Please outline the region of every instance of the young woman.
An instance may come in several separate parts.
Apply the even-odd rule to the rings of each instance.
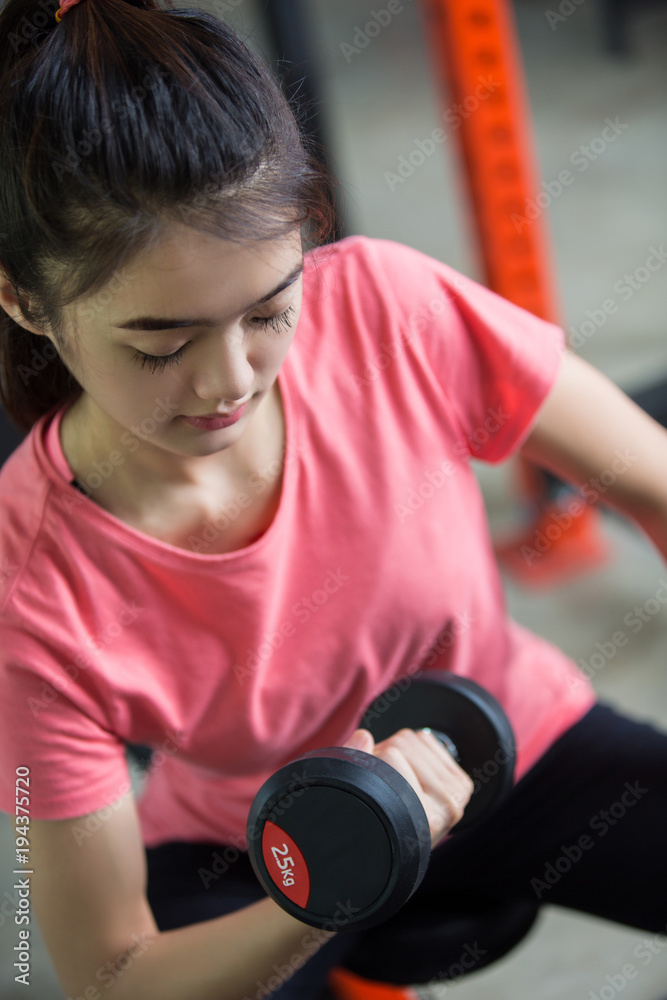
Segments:
[[[9,0],[0,16],[1,400],[11,419],[28,435],[0,472],[1,808],[14,815],[17,777],[28,776],[30,900],[63,988],[71,997],[173,1000],[320,996],[332,966],[357,963],[369,939],[364,932],[317,932],[268,900],[248,865],[244,836],[249,804],[268,775],[304,751],[331,745],[357,746],[384,758],[411,782],[427,810],[434,849],[427,877],[407,907],[451,912],[504,899],[545,900],[654,932],[665,931],[666,735],[601,706],[569,657],[508,619],[471,456],[496,463],[520,451],[578,485],[607,471],[609,504],[635,520],[667,556],[667,435],[600,373],[564,349],[562,331],[520,310],[449,267],[395,242],[355,237],[328,246],[327,180],[313,163],[279,89],[259,60],[216,18],[200,11],[163,8],[154,0],[68,0],[58,12],[35,0]],[[366,706],[390,684],[420,671],[448,670],[477,680],[502,702],[518,743],[517,785],[506,804],[480,829],[441,842],[460,818],[473,784],[430,734],[405,730],[377,745],[359,724]],[[150,745],[155,752],[145,789],[136,803],[128,779],[126,744]],[[578,845],[581,857],[554,885],[541,879],[564,845]],[[602,830],[593,820],[632,794],[626,817]],[[437,956],[412,953],[412,982],[431,975]]]

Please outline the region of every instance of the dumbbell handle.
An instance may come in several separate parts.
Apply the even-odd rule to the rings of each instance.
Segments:
[[[428,727],[424,727],[419,731],[430,733],[435,736],[444,747],[452,756],[460,765],[460,759],[457,748],[453,741],[445,734],[440,731]]]

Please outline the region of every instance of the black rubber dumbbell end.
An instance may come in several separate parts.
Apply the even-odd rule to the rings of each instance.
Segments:
[[[424,878],[431,852],[431,837],[427,818],[417,794],[400,773],[377,757],[351,748],[331,747],[307,753],[273,774],[257,793],[248,817],[247,835],[250,860],[260,882],[271,897],[296,918],[316,927],[340,931],[348,927],[360,930],[381,923],[403,906]]]

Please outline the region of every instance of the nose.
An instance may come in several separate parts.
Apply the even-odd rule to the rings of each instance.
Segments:
[[[254,371],[247,357],[245,339],[242,332],[235,334],[230,332],[225,335],[213,334],[209,345],[202,345],[201,357],[197,359],[197,366],[193,379],[193,390],[203,400],[213,400],[217,406],[221,400],[230,405],[239,400],[243,399],[252,391],[254,380]]]

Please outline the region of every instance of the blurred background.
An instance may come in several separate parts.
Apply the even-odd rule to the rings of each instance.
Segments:
[[[602,371],[662,423],[667,409],[667,183],[667,3],[611,0],[550,0],[515,0],[507,5],[520,59],[514,66],[528,98],[523,122],[534,171],[533,199],[514,198],[514,233],[542,236],[538,256],[545,287],[576,352]],[[310,0],[294,5],[286,0],[210,0],[197,4],[229,22],[282,73],[296,101],[305,102],[308,125],[326,145],[329,162],[341,185],[341,235],[362,234],[404,242],[489,285],[488,245],[493,233],[481,238],[470,192],[471,162],[464,155],[461,132],[442,114],[455,103],[443,93],[424,9],[416,0]],[[497,467],[475,463],[501,560],[508,610],[518,621],[559,645],[591,676],[600,698],[667,731],[667,617],[657,597],[667,585],[667,566],[639,529],[599,504],[577,537],[561,537],[532,573],[513,538],[532,539],[565,493],[557,481],[539,478],[530,485],[530,472],[513,461]],[[663,1000],[667,990],[667,940],[547,906],[528,936],[509,956],[486,970],[420,994],[436,999],[455,987],[461,999],[563,1000],[569,998],[612,1000],[622,966],[633,962],[639,973],[622,986],[624,1000]],[[12,912],[13,829],[7,816],[0,813],[0,995],[10,1000],[28,995],[44,1000],[63,1000],[47,954],[36,936],[30,988],[14,984],[11,951],[16,938],[5,915]],[[609,644],[629,613],[646,605],[645,622],[622,649]],[[0,412],[0,464],[23,438]],[[651,962],[639,964],[633,954],[646,938],[654,942]],[[439,126],[444,133],[429,153],[427,139]],[[484,149],[473,153],[483,165]]]

